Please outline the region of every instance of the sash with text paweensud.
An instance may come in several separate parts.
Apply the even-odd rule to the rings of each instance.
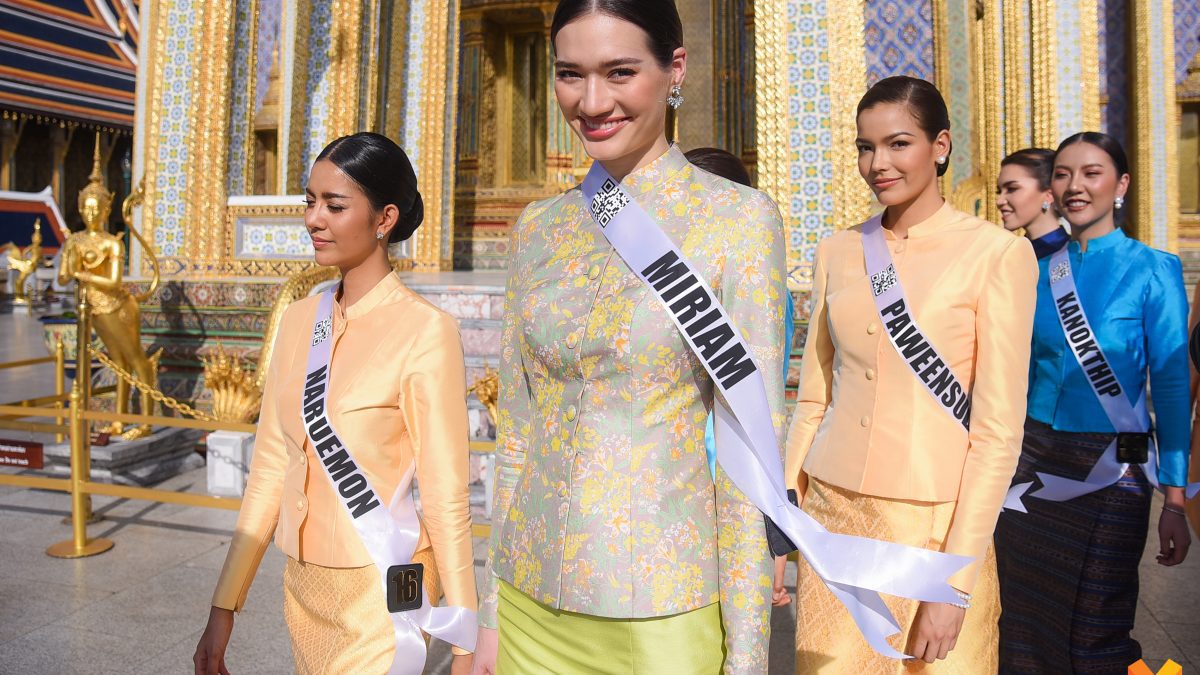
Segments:
[[[410,564],[419,541],[420,524],[411,490],[415,464],[405,474],[386,508],[382,508],[379,496],[334,428],[328,416],[327,399],[333,343],[332,313],[336,287],[322,293],[313,326],[311,347],[308,354],[302,412],[306,433],[325,475],[332,485],[380,575],[380,587],[387,598],[387,572],[392,566]],[[420,675],[425,667],[426,644],[421,631],[469,651],[474,650],[477,633],[476,613],[461,607],[434,607],[424,591],[420,608],[390,614],[396,640],[396,650],[388,675]]]
[[[971,558],[860,537],[832,533],[788,500],[784,485],[783,468],[764,381],[742,336],[707,283],[658,225],[596,161],[581,186],[593,218],[621,258],[653,292],[709,374],[721,395],[715,403],[714,420],[718,463],[739,490],[786,534],[815,572],[846,607],[872,649],[892,658],[907,658],[885,640],[901,630],[878,593],[931,602],[959,602],[957,594],[945,580],[970,562]]]
[[[1050,284],[1057,315],[1069,346],[1115,432],[1147,433],[1151,427],[1144,390],[1140,393],[1137,405],[1131,404],[1098,341],[1078,297],[1067,246],[1063,246],[1052,255],[1049,265]],[[1028,496],[1049,501],[1066,501],[1113,485],[1125,475],[1129,465],[1117,460],[1117,440],[1115,436],[1083,481],[1069,479],[1042,472],[1036,474],[1042,484],[1041,488]],[[1151,440],[1146,463],[1141,465],[1147,481],[1156,489],[1161,489],[1157,479],[1157,455],[1155,443]],[[1191,499],[1200,489],[1200,482],[1186,486],[1187,497]]]

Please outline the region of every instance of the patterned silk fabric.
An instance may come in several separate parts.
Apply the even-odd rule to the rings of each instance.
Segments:
[[[762,516],[718,467],[714,482],[705,460],[704,429],[714,390],[711,380],[658,301],[612,249],[576,189],[528,207],[516,226],[504,318],[493,532],[481,614],[482,625],[495,627],[497,577],[552,608],[603,617],[634,618],[669,616],[720,601],[728,651],[727,670],[763,673],[767,657],[771,565]],[[708,281],[749,345],[765,381],[778,437],[783,423],[783,313],[785,298],[783,229],[777,207],[763,194],[698,170],[673,146],[665,155],[626,177],[621,183]]]

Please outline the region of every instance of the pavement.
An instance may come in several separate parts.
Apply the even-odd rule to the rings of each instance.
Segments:
[[[71,537],[69,497],[64,493],[0,486],[0,674],[84,673],[159,674],[192,672],[192,654],[207,619],[210,600],[236,520],[236,512],[96,496],[92,508],[104,519],[89,527],[89,536],[109,538],[116,544],[108,553],[69,561],[46,556],[46,547]],[[1200,546],[1179,568],[1162,568],[1154,562],[1157,535],[1152,531],[1142,566],[1142,585],[1135,636],[1141,641],[1147,662],[1155,671],[1169,657],[1191,673],[1200,660]],[[242,613],[237,618],[226,660],[232,673],[291,673],[290,645],[282,613],[284,556],[272,545],[265,556]],[[38,322],[28,316],[1,314],[0,319],[0,363],[46,355]],[[0,371],[0,401],[6,402],[53,393],[50,364]],[[770,673],[792,673],[794,625],[791,606],[774,610]],[[204,493],[207,479],[202,469],[181,474],[157,486],[167,490]],[[449,673],[449,652],[436,640],[429,656],[427,673]],[[476,574],[481,574],[487,542],[475,539]],[[35,434],[0,430],[0,439],[45,440]],[[794,584],[794,566],[789,566],[789,585]]]

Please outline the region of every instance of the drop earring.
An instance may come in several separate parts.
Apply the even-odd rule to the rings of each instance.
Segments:
[[[680,85],[674,85],[671,89],[669,95],[666,100],[667,103],[671,108],[676,110],[680,108],[684,102],[684,97],[683,97]]]
[[[1041,211],[1044,213],[1048,213],[1049,210],[1051,206],[1051,202],[1044,202],[1041,206]]]
[[[1124,205],[1125,201],[1124,196],[1117,196],[1114,201],[1114,208],[1118,210],[1122,209]]]

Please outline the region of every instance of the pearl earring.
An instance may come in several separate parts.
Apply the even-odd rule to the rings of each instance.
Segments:
[[[1125,201],[1123,196],[1117,196],[1114,201],[1114,208],[1118,210],[1123,208]]]
[[[681,86],[675,84],[671,89],[666,101],[671,108],[676,110],[681,107],[684,102],[684,98],[681,91]]]
[[[945,164],[947,160],[945,156],[942,156],[937,158],[936,162],[940,165],[944,165]]]

